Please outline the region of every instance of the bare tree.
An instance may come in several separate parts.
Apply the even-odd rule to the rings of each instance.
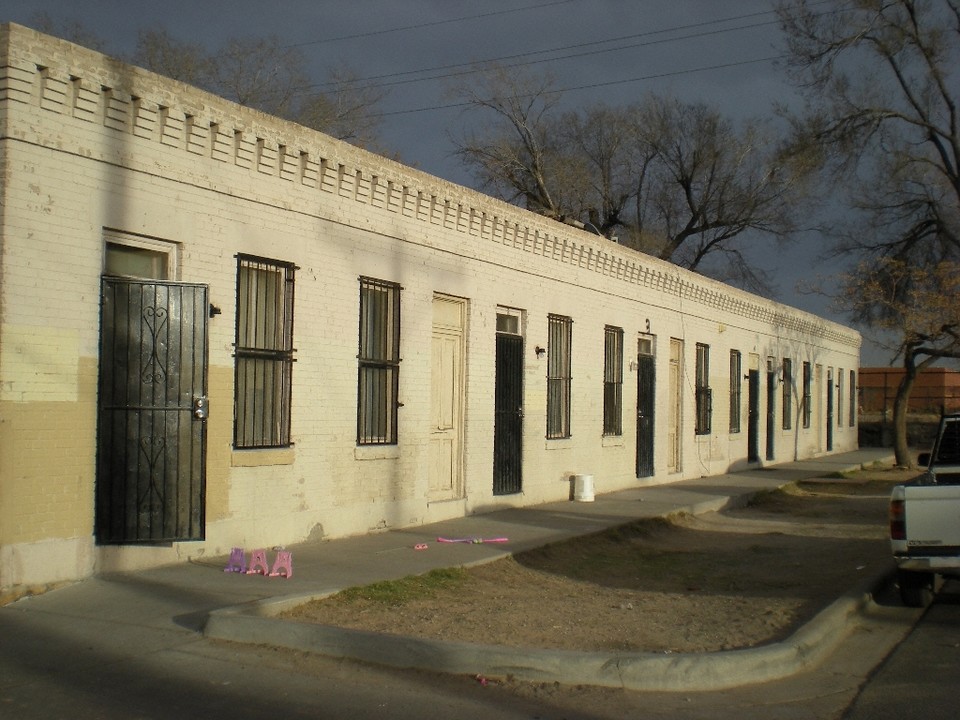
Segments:
[[[629,216],[630,203],[636,192],[632,131],[629,109],[598,106],[581,111],[566,113],[561,121],[561,137],[568,154],[567,163],[577,171],[567,174],[565,179],[574,194],[576,211],[607,237],[627,230],[632,222]]]
[[[790,162],[775,152],[776,144],[756,122],[740,130],[710,107],[651,95],[639,104],[560,111],[560,98],[549,79],[519,72],[514,68],[495,68],[481,73],[478,81],[457,89],[473,111],[484,112],[484,128],[457,140],[459,156],[482,187],[507,200],[555,218],[589,222],[604,235],[687,268],[719,274],[753,290],[765,287],[764,279],[752,269],[735,241],[747,232],[782,237],[790,230],[793,206],[787,201],[798,198],[799,178]]]
[[[644,172],[638,175],[635,195],[637,226],[641,231],[664,238],[658,256],[690,269],[700,268],[708,255],[716,263],[719,257],[725,278],[755,289],[763,287],[764,281],[750,266],[735,239],[753,230],[753,236],[784,237],[793,229],[792,215],[803,196],[803,177],[789,159],[778,154],[776,140],[758,121],[748,122],[739,130],[718,112],[702,104],[689,104],[668,98],[652,96],[632,114],[637,162]]]
[[[264,37],[230,38],[216,52],[208,53],[202,46],[177,40],[163,28],[140,32],[133,62],[153,71],[192,84],[244,105],[297,122],[359,145],[369,145],[375,142],[379,120],[373,111],[385,95],[384,91],[367,87],[353,78],[347,69],[333,70],[325,83],[316,84],[306,71],[307,61],[299,50],[282,45],[276,36]],[[328,89],[322,91],[314,89],[321,86]]]
[[[558,218],[571,211],[554,192],[559,192],[559,176],[564,174],[556,108],[560,97],[553,89],[553,79],[512,72],[509,68],[498,66],[477,76],[475,80],[454,90],[475,109],[482,109],[493,115],[492,122],[459,140],[457,153],[464,164],[472,169],[481,187],[511,202],[519,202],[532,211]]]
[[[960,7],[955,0],[859,0],[825,12],[809,0],[792,0],[781,5],[780,15],[788,43],[792,76],[808,93],[809,106],[802,117],[794,118],[795,144],[811,148],[847,192],[847,207],[857,213],[838,246],[839,251],[892,257],[930,259],[932,253],[948,259],[960,257],[960,138],[957,111],[960,58]],[[864,221],[870,225],[871,233],[862,233]]]
[[[842,198],[843,218],[835,224],[836,252],[859,260],[860,278],[847,279],[847,307],[855,323],[895,333],[895,357],[900,356],[906,370],[895,404],[895,447],[898,463],[907,464],[905,415],[910,390],[918,369],[945,357],[957,357],[957,284],[942,269],[955,270],[960,257],[960,138],[957,112],[960,58],[960,6],[956,0],[857,0],[826,11],[810,0],[789,0],[778,8],[790,53],[790,71],[809,97],[805,113],[793,118],[794,146],[808,148],[835,183],[829,186],[835,198]]]
[[[304,70],[305,60],[297,49],[282,46],[276,36],[264,37],[231,38],[223,45],[212,59],[213,83],[217,93],[235,100],[241,104],[261,110],[270,114],[289,118],[296,106],[298,90],[309,85],[309,77]]]
[[[172,37],[166,29],[140,30],[135,51],[131,59],[135,63],[165,76],[207,89],[212,91],[211,81],[214,75],[212,59],[202,46],[179,41]]]
[[[897,464],[908,467],[913,465],[907,442],[906,423],[910,393],[920,370],[944,358],[960,358],[960,263],[941,261],[931,266],[920,267],[902,260],[886,258],[879,261],[862,261],[854,273],[842,276],[840,293],[835,303],[838,308],[847,312],[858,322],[896,340],[892,349],[895,356],[902,356],[905,373],[895,396],[893,414],[895,455]]]
[[[384,90],[367,85],[357,79],[354,73],[347,68],[336,68],[329,73],[324,92],[313,92],[301,97],[294,120],[306,126],[319,129],[329,134],[362,147],[375,149],[380,118],[373,112],[387,94]]]
[[[77,44],[99,52],[107,52],[108,42],[78,19],[61,17],[56,21],[47,11],[40,11],[33,14],[30,19],[31,26],[40,32],[56,36]]]

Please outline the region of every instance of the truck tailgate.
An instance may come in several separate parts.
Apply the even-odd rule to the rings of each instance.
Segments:
[[[904,488],[905,493],[906,527],[907,545],[911,552],[919,552],[920,548],[941,549],[960,547],[960,486],[953,486],[909,485]]]

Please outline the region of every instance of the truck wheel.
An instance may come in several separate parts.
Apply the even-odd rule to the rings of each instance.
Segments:
[[[897,580],[899,587],[901,600],[905,606],[919,608],[926,607],[933,600],[934,580],[933,573],[899,570],[897,574]]]

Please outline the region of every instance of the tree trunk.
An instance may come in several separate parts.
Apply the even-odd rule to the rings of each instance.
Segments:
[[[894,442],[895,461],[897,466],[912,468],[914,464],[908,445],[907,430],[907,414],[910,396],[918,372],[913,353],[908,350],[904,354],[904,364],[905,374],[898,387],[894,401],[893,414]]]

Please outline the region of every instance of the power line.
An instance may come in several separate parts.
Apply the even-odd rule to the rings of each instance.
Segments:
[[[487,12],[475,15],[434,21],[399,27],[353,34],[293,44],[284,46],[290,48],[343,41],[369,37],[405,31],[481,19],[570,3],[577,0],[553,0],[549,2],[544,2],[539,4],[504,10]]]
[[[508,68],[516,68],[535,64],[580,58],[643,47],[647,47],[682,40],[697,39],[739,30],[755,29],[775,24],[779,21],[773,20],[762,22],[674,37],[628,44],[612,48],[600,49],[546,58],[529,60],[504,65]],[[465,70],[417,78],[410,78],[388,82],[364,84],[365,80],[360,79],[348,81],[344,85],[358,85],[364,89],[371,89],[444,79],[483,72],[484,67],[501,61],[547,53],[554,50],[544,50],[508,56],[498,59],[479,61],[475,63],[460,63],[448,66],[448,68],[467,68]],[[613,41],[600,41],[596,43],[591,43],[567,46],[573,48]],[[405,73],[394,73],[393,76],[408,74],[418,71],[409,71]],[[640,35],[658,34],[666,31],[657,31]]]
[[[563,93],[666,78],[695,73],[776,61],[788,57],[784,55],[777,55],[761,58],[734,62],[647,75],[626,79],[601,82],[546,91],[543,94],[559,94]],[[466,107],[474,105],[469,101],[426,107],[376,113],[370,113],[367,117],[376,118]]]
[[[439,79],[477,72],[477,66],[498,63],[530,57],[659,35],[768,15],[773,11],[758,12],[724,18],[718,21],[708,21],[677,26],[594,41],[559,46],[542,50],[530,51],[469,62],[463,62],[405,71],[401,71],[351,80],[346,84],[375,88]],[[776,20],[719,29],[658,40],[631,44],[617,47],[567,55],[511,65],[512,67],[549,61],[583,57],[626,49],[683,40],[700,38],[723,33],[775,24]],[[382,83],[364,84],[372,81],[385,80],[411,75],[457,69],[458,68],[473,68],[466,73],[454,73]],[[328,82],[307,85],[303,89],[324,87],[333,84]]]

